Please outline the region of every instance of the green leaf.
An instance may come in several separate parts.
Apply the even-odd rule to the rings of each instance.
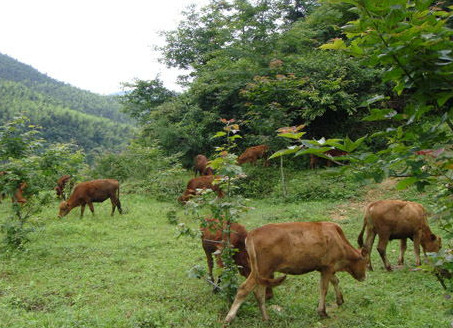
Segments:
[[[415,184],[418,180],[418,178],[416,177],[410,177],[399,181],[396,186],[397,191],[398,190],[402,190],[407,188],[410,186]]]
[[[321,45],[319,48],[325,50],[342,50],[347,49],[347,47],[342,38],[335,38],[332,43],[329,43]]]
[[[212,135],[212,139],[225,136],[226,134],[226,132],[220,131],[218,132],[213,136]]]

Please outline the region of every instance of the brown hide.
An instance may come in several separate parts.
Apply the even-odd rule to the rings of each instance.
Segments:
[[[247,163],[255,164],[259,158],[266,158],[266,154],[270,148],[266,145],[257,145],[259,146],[250,147],[245,150],[238,158],[237,163],[240,165]],[[267,161],[265,161],[265,164],[267,164]]]
[[[71,176],[69,175],[62,175],[57,181],[57,185],[54,189],[56,190],[57,197],[65,199],[65,195],[64,193],[65,187],[67,183],[71,178]]]
[[[372,203],[367,206],[365,213],[363,226],[358,238],[358,244],[365,247],[370,255],[375,237],[377,234],[379,239],[377,248],[385,267],[389,271],[393,270],[386,255],[386,248],[389,240],[400,239],[400,253],[398,263],[401,266],[404,262],[404,253],[407,247],[407,237],[414,241],[414,250],[417,266],[421,265],[420,256],[420,244],[425,252],[437,252],[441,247],[441,238],[434,235],[428,226],[427,215],[426,211],[422,205],[415,202],[396,200],[381,200]],[[369,260],[368,268],[372,270],[371,260],[369,255],[368,262]],[[366,229],[367,234],[365,244],[363,241],[363,236]]]
[[[333,161],[319,157],[314,154],[309,154],[310,158],[310,169],[316,169],[319,165],[322,160],[325,160],[325,164],[328,168],[329,167],[333,164]],[[323,153],[326,155],[332,157],[344,156],[348,154],[347,152],[336,149],[330,149]]]
[[[81,206],[81,217],[83,217],[85,206],[88,205],[93,215],[94,215],[94,208],[92,203],[97,202],[102,202],[109,198],[110,198],[112,205],[112,210],[111,215],[113,216],[116,206],[120,214],[122,213],[121,204],[119,198],[119,181],[112,179],[100,179],[80,183],[76,185],[72,193],[67,201],[61,201],[59,208],[59,218],[66,216],[74,207]]]
[[[339,225],[329,222],[294,222],[288,223],[268,224],[249,232],[246,241],[246,248],[248,252],[251,266],[251,272],[247,279],[240,287],[225,321],[227,323],[233,320],[240,306],[251,291],[255,289],[255,293],[264,321],[269,319],[265,306],[264,289],[268,286],[277,286],[284,280],[286,276],[275,279],[273,277],[274,272],[280,272],[288,274],[298,275],[318,270],[321,274],[320,295],[318,310],[319,316],[326,317],[325,297],[328,289],[329,282],[333,284],[336,294],[337,305],[343,304],[343,297],[339,288],[339,280],[334,274],[338,271],[346,271],[359,281],[364,280],[366,275],[366,250],[357,250],[349,243]]]
[[[27,185],[25,182],[21,182],[19,186],[14,194],[12,198],[12,202],[15,202],[23,204],[27,202],[27,201],[23,196],[23,192]]]
[[[213,174],[213,170],[212,168],[208,166],[208,162],[209,162],[206,156],[200,154],[195,157],[194,162],[194,169],[195,175],[196,177],[198,173],[200,176],[205,175],[211,175]]]
[[[206,255],[210,280],[214,283],[213,268],[213,254],[221,252],[226,241],[226,221],[221,227],[218,219],[206,219],[201,228],[202,236],[202,246]],[[233,255],[233,259],[238,268],[239,273],[246,278],[247,278],[250,272],[250,268],[248,256],[245,246],[245,239],[247,236],[247,232],[245,227],[238,223],[231,223],[230,228],[230,244],[238,251]],[[270,299],[273,295],[271,286],[266,289],[266,299]],[[223,268],[223,263],[219,254],[216,254],[217,265]]]
[[[210,189],[217,193],[218,197],[222,197],[225,195],[221,189],[217,184],[213,184],[214,178],[219,178],[218,176],[208,175],[206,176],[202,176],[196,177],[190,180],[189,181],[183,195],[178,198],[178,201],[182,203],[186,203],[190,198],[197,194],[197,189]]]
[[[23,195],[24,190],[28,187],[27,186],[26,182],[20,182],[19,185],[13,195],[11,199],[12,203],[16,202],[22,204],[26,203],[27,201],[25,197]],[[5,171],[0,171],[0,176],[6,175],[8,173]],[[5,196],[5,194],[0,194],[0,203]]]

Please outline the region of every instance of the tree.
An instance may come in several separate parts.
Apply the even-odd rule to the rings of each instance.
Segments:
[[[150,113],[160,105],[172,99],[176,96],[176,93],[165,88],[162,81],[158,78],[147,81],[141,80],[137,80],[133,83],[127,83],[123,84],[124,88],[132,89],[128,92],[118,98],[123,106],[122,111],[126,113],[131,117],[137,120],[141,124],[146,123],[150,118]]]

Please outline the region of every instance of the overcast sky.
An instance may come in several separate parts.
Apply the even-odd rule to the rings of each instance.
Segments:
[[[195,2],[198,6],[207,4],[210,0],[5,0],[0,3],[0,53],[5,54],[33,67],[53,78],[70,84],[79,88],[101,94],[110,94],[121,90],[120,82],[131,82],[136,78],[143,80],[154,79],[158,74],[168,89],[179,90],[175,83],[177,74],[176,70],[170,70],[157,62],[159,54],[152,50],[155,44],[163,44],[163,40],[158,35],[158,31],[174,29],[182,17],[180,12],[189,5]]]

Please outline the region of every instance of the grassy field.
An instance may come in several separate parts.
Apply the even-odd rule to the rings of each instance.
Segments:
[[[212,293],[210,286],[204,280],[189,277],[188,270],[197,265],[205,267],[205,258],[199,240],[186,237],[176,238],[176,227],[168,223],[166,212],[174,209],[180,219],[191,224],[182,207],[172,202],[158,202],[150,195],[123,194],[121,199],[126,214],[110,217],[110,202],[95,205],[96,217],[87,211],[83,219],[79,219],[80,208],[75,209],[64,219],[57,219],[57,200],[35,220],[41,227],[31,235],[32,239],[25,252],[0,255],[0,327],[16,328],[35,327],[221,327],[229,306],[224,299]],[[315,272],[300,276],[291,276],[275,290],[275,297],[268,304],[271,322],[264,322],[252,295],[240,309],[232,327],[449,327],[452,320],[452,300],[447,298],[435,278],[424,272],[414,270],[414,259],[411,242],[409,242],[405,266],[387,274],[375,248],[372,257],[375,271],[369,272],[366,281],[358,282],[345,272],[338,274],[346,303],[336,308],[333,290],[329,290],[328,297],[330,318],[321,320],[317,315],[319,273]],[[271,198],[250,201],[254,209],[245,214],[241,222],[249,229],[268,223],[301,220],[332,220],[340,224],[354,246],[361,227],[363,206],[367,201],[388,197],[399,197],[388,184],[375,189],[363,188],[363,196],[349,200],[295,201],[287,203]],[[393,240],[388,249],[390,260],[395,265],[399,244]],[[418,200],[429,207],[429,195],[412,194],[411,198]],[[0,206],[0,221],[7,215],[9,204],[5,200]],[[443,235],[437,226],[432,225],[434,232]]]

